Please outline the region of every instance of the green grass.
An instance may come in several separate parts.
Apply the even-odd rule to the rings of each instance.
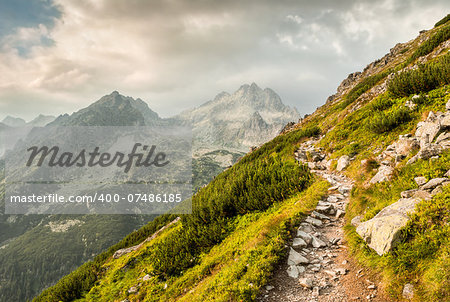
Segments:
[[[449,20],[450,22],[450,14],[447,14],[446,16],[435,24],[434,27],[437,27],[441,25],[446,24]]]
[[[443,301],[450,296],[449,287],[450,274],[447,269],[449,265],[449,248],[450,228],[448,224],[450,217],[450,187],[445,187],[443,193],[436,195],[431,201],[423,201],[417,206],[417,210],[403,232],[403,242],[391,252],[382,257],[380,257],[366,245],[356,233],[354,226],[346,225],[346,234],[349,239],[349,246],[359,261],[384,275],[384,279],[388,285],[387,289],[393,298],[400,298],[404,283],[414,283],[418,289],[418,301]],[[400,197],[400,192],[418,187],[414,181],[414,177],[423,176],[429,179],[443,176],[450,168],[450,152],[446,152],[437,160],[421,160],[411,165],[405,166],[396,173],[392,181],[375,185],[367,189],[360,184],[353,190],[350,204],[347,213],[348,220],[357,215],[364,214],[363,220],[371,219],[383,208],[397,201]]]
[[[143,249],[127,255],[122,259],[111,261],[104,266],[108,271],[101,283],[95,286],[85,298],[78,301],[120,301],[126,299],[134,301],[250,301],[255,299],[259,289],[267,283],[276,265],[286,253],[285,245],[292,236],[295,227],[307,211],[313,210],[319,199],[326,194],[329,184],[324,181],[316,181],[310,188],[282,202],[273,205],[264,212],[255,212],[238,216],[233,219],[234,230],[219,244],[213,247],[209,252],[202,255],[197,265],[185,271],[182,276],[161,280],[156,276],[145,282],[137,281],[141,277],[153,272],[152,262],[148,258],[148,251],[153,250],[156,246],[181,229],[176,227],[164,233],[157,242],[147,244]],[[138,286],[140,294],[130,294],[126,291],[133,286]],[[135,263],[132,269],[125,271],[124,266],[130,262]]]
[[[236,226],[234,222],[236,217],[250,213],[264,211],[273,205],[286,199],[307,188],[312,182],[312,176],[306,167],[298,164],[293,157],[294,150],[301,140],[307,137],[319,134],[320,130],[316,126],[290,132],[277,137],[243,158],[231,168],[218,175],[210,184],[195,194],[192,199],[193,207],[193,214],[182,216],[182,227],[176,228],[162,241],[158,241],[146,256],[149,266],[153,268],[153,274],[160,280],[167,280],[178,276],[188,269],[198,264],[202,256],[224,240],[233,232]],[[142,229],[130,235],[120,243],[99,256],[94,261],[89,262],[62,279],[54,286],[44,291],[35,301],[70,301],[81,297],[94,286],[95,282],[102,279],[104,272],[101,268],[104,263],[117,249],[127,247],[143,241],[150,234],[173,219],[174,216],[162,215]]]

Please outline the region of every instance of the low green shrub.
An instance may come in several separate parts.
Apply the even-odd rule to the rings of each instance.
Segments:
[[[450,83],[450,55],[448,54],[437,59],[437,60],[424,65],[419,65],[417,69],[405,71],[398,74],[388,83],[388,90],[393,96],[398,97],[409,96],[409,95],[423,92],[427,92],[436,88]]]
[[[408,64],[413,62],[418,58],[428,54],[433,51],[436,47],[446,40],[450,39],[450,25],[446,25],[434,34],[427,40],[420,45],[406,62]]]
[[[435,24],[434,27],[437,27],[446,23],[449,21],[450,21],[450,14],[447,14],[446,16]]]
[[[366,78],[359,83],[345,96],[344,101],[340,104],[339,105],[339,109],[344,109],[353,102],[364,93],[373,87],[380,81],[386,77],[390,72],[391,74],[391,70],[386,70],[384,72],[370,76]]]
[[[370,121],[367,126],[369,130],[375,133],[380,134],[394,129],[400,125],[407,122],[411,121],[411,115],[409,109],[405,107],[400,107],[400,108],[387,112],[388,113],[382,112],[376,112],[374,116]]]

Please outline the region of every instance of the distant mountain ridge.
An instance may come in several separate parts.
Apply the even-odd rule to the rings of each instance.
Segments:
[[[110,94],[104,96],[99,100],[84,108],[70,115],[67,114],[61,115],[52,122],[51,125],[68,126],[132,126],[137,125],[142,126],[151,124],[156,121],[160,120],[159,115],[150,109],[147,104],[140,99],[134,99],[130,97],[121,95],[116,90]]]
[[[232,94],[225,92],[218,94],[213,100],[193,109],[187,110],[172,118],[185,123],[192,123],[194,140],[194,145],[202,146],[218,146],[228,148],[233,148],[242,151],[248,151],[249,147],[261,144],[276,136],[286,123],[299,120],[300,115],[295,108],[291,108],[283,104],[280,97],[272,90],[268,88],[263,90],[254,83],[250,84],[242,85],[237,91]]]
[[[64,114],[55,119],[50,125],[79,126],[105,126],[162,125],[166,124],[193,125],[194,149],[206,148],[211,151],[222,148],[239,151],[248,151],[251,146],[259,145],[275,137],[286,123],[299,120],[300,116],[295,108],[291,108],[283,104],[280,97],[272,90],[268,88],[263,90],[254,83],[250,84],[242,85],[237,91],[232,94],[225,92],[220,93],[212,100],[167,119],[160,118],[157,113],[150,109],[147,103],[140,99],[122,95],[116,91],[104,96],[99,100],[84,108],[70,115]]]

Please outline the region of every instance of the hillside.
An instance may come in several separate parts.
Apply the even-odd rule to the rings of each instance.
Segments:
[[[22,301],[32,298],[44,288],[51,286],[59,279],[93,258],[134,230],[138,229],[154,219],[156,215],[120,215],[116,216],[98,215],[7,215],[2,212],[0,216],[0,294],[0,301]],[[70,114],[64,114],[56,117],[40,115],[31,122],[18,124],[17,127],[24,126],[25,128],[12,128],[2,123],[0,131],[18,130],[13,134],[16,141],[27,135],[32,126],[84,126],[165,125],[170,121],[173,125],[174,119],[162,119],[143,100],[121,95],[114,91],[88,106]],[[222,171],[236,162],[245,153],[234,149],[230,150],[224,146],[205,144],[201,148],[194,146],[194,157],[192,161],[192,183],[195,191],[209,182]],[[53,142],[62,141],[72,133],[70,128],[52,136]],[[34,170],[21,171],[15,170],[22,180],[33,176]],[[256,143],[260,144],[274,137],[276,133],[258,136]],[[0,177],[0,197],[4,197],[4,188],[5,178],[3,173]],[[241,150],[248,150],[248,146],[242,145],[242,141],[237,138],[233,145]],[[279,131],[283,125],[277,124],[268,124],[264,122],[264,126]],[[219,107],[210,117],[214,120],[214,115],[222,115]],[[27,143],[41,140],[35,134]],[[252,96],[252,103],[258,103],[258,94]],[[246,124],[238,124],[238,130],[245,130]],[[265,102],[257,108],[264,112]],[[234,102],[233,107],[238,110],[241,106]],[[0,198],[0,207],[4,207],[4,199]],[[3,146],[0,147],[0,157],[4,154]],[[9,117],[5,120],[14,121],[14,118]],[[75,172],[71,175],[80,179]],[[281,102],[278,106],[285,107]],[[5,164],[0,160],[0,166]],[[62,172],[56,177],[62,177]],[[82,190],[80,185],[77,189]],[[226,108],[226,103],[222,102]]]
[[[296,301],[349,301],[353,300],[388,301],[450,301],[449,223],[450,211],[450,69],[450,24],[447,16],[432,29],[421,32],[416,39],[396,46],[384,57],[368,65],[363,71],[349,75],[322,107],[296,125],[244,157],[229,169],[220,174],[193,197],[193,214],[180,217],[163,215],[62,279],[54,286],[45,291],[33,301]],[[330,236],[329,231],[343,233],[336,238]],[[255,114],[253,124],[261,124]]]

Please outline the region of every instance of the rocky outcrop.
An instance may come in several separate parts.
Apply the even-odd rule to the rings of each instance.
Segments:
[[[435,195],[441,192],[443,187],[450,184],[450,171],[443,177],[435,178],[428,181],[425,177],[421,176],[415,177],[414,179],[419,188],[401,192],[401,198],[395,203],[388,206],[382,210],[373,218],[364,222],[360,223],[360,216],[355,217],[350,223],[356,227],[356,231],[367,243],[373,249],[380,255],[387,253],[399,242],[401,229],[406,225],[415,209],[415,205],[421,201],[430,199]]]
[[[397,245],[400,239],[400,230],[406,225],[409,220],[409,215],[413,212],[416,205],[421,199],[416,198],[403,198],[383,209],[373,218],[367,221],[363,222],[356,228],[356,232],[367,242],[369,246],[376,251],[379,255],[383,255],[388,252]]]
[[[386,148],[382,153],[377,156],[377,161],[381,164],[375,176],[368,183],[373,184],[390,180],[395,164],[407,157],[412,153],[418,150],[417,154],[413,156],[408,160],[407,164],[411,164],[420,159],[429,159],[440,155],[445,150],[450,149],[450,101],[447,102],[445,113],[439,112],[435,113],[430,111],[425,121],[419,122],[414,135],[408,134],[400,135],[398,140]]]

